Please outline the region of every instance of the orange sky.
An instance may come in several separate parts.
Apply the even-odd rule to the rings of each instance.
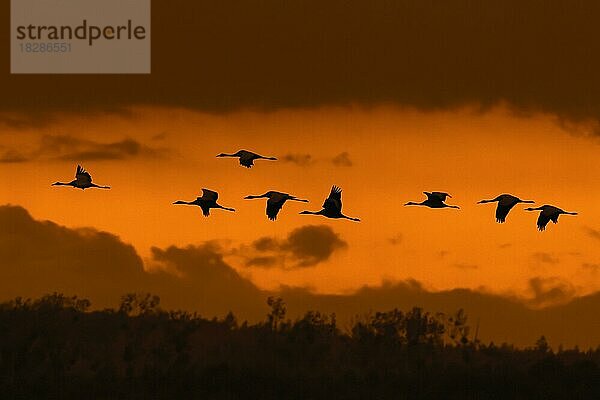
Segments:
[[[580,294],[600,290],[600,275],[583,265],[599,265],[599,240],[588,233],[590,229],[600,230],[599,179],[600,175],[599,140],[561,128],[553,117],[542,115],[515,116],[501,107],[481,114],[468,109],[426,113],[390,107],[372,108],[327,108],[266,113],[243,112],[215,115],[175,109],[135,109],[132,116],[101,115],[59,117],[55,123],[42,128],[13,130],[5,126],[0,134],[2,148],[16,148],[34,159],[27,162],[1,164],[0,202],[24,206],[37,219],[47,219],[71,227],[89,226],[117,234],[147,258],[151,246],[188,245],[217,239],[233,250],[266,235],[284,239],[292,229],[309,224],[328,224],[349,245],[314,267],[290,270],[282,268],[247,268],[237,255],[226,260],[261,287],[274,288],[281,284],[310,286],[320,292],[343,292],[368,284],[378,284],[385,279],[398,280],[414,278],[433,290],[459,287],[480,288],[499,293],[516,293],[527,296],[527,280],[535,276],[559,278],[574,286]],[[42,135],[67,135],[105,143],[132,138],[155,150],[124,160],[81,161],[97,183],[112,185],[110,191],[50,187],[51,182],[72,180],[77,161],[57,161],[49,154],[34,154]],[[578,217],[562,216],[558,225],[550,224],[546,233],[535,230],[536,214],[522,211],[523,206],[516,206],[502,226],[494,221],[494,205],[476,205],[476,201],[503,193],[581,213]],[[360,224],[297,214],[303,209],[318,210],[333,183],[343,188],[344,213],[362,218]],[[282,158],[287,154],[310,154],[313,162],[306,166],[282,161],[258,161],[250,171],[239,166],[236,160],[214,158],[219,152],[234,152],[242,148]],[[264,200],[242,200],[247,194],[260,194],[272,189],[309,199],[309,204],[287,202],[275,223],[264,216]],[[215,211],[205,219],[197,208],[170,205],[174,200],[193,200],[204,186],[219,191],[221,204],[236,208],[236,213]],[[454,196],[447,203],[461,205],[461,211],[402,207],[406,201],[421,201],[423,190],[445,190]],[[348,153],[353,166],[335,166],[330,160],[344,151]]]

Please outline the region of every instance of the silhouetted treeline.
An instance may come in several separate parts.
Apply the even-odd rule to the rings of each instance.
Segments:
[[[465,313],[459,309],[454,315],[434,314],[415,308],[407,312],[395,310],[360,316],[348,327],[338,328],[335,316],[309,311],[300,320],[286,320],[286,306],[281,298],[268,298],[270,311],[263,322],[253,325],[238,322],[232,313],[221,319],[208,319],[187,312],[160,310],[158,297],[147,294],[130,294],[123,296],[119,308],[91,312],[89,300],[54,294],[35,300],[16,299],[0,305],[0,398],[5,399],[56,398],[81,399],[99,398],[104,399],[192,398],[205,399],[430,399],[600,399],[600,349],[583,351],[577,349],[553,351],[543,336],[529,349],[518,349],[511,346],[479,343],[476,338],[477,327],[470,327]]]

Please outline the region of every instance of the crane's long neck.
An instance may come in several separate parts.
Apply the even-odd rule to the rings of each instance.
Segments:
[[[277,158],[273,157],[269,157],[261,156],[258,158],[268,160],[277,160]]]
[[[110,189],[110,186],[103,186],[97,185],[92,183],[91,186],[92,187],[98,188],[101,189]]]
[[[303,211],[298,214],[318,215],[321,215],[322,211]]]
[[[536,211],[543,210],[543,207],[539,207],[535,208],[529,207],[530,208],[525,208],[526,211]]]
[[[449,208],[460,209],[460,207],[455,205],[445,205],[446,208]]]
[[[578,215],[578,213],[577,212],[573,212],[563,211],[563,214],[572,215]]]
[[[342,217],[349,220],[357,222],[360,222],[360,219],[358,218],[349,217],[345,215],[342,214]]]
[[[266,197],[268,196],[262,195],[248,195],[250,196],[246,196],[245,199],[257,199]]]
[[[303,202],[309,202],[308,200],[304,199],[300,199],[292,196],[292,197],[289,198],[289,200]]]
[[[487,200],[482,200],[478,202],[478,204],[482,204],[489,203],[497,201],[496,199],[485,199]]]
[[[218,204],[216,206],[221,209],[234,212],[235,210],[235,209],[227,207],[222,206]]]
[[[408,202],[404,205],[407,206],[421,206],[425,204],[421,203],[411,202],[413,201],[409,202]]]
[[[72,184],[72,182],[67,183],[65,182],[56,182],[51,185],[53,186],[71,186]]]
[[[177,204],[190,205],[194,205],[194,203],[193,202],[189,202],[180,200],[176,201],[172,204]]]
[[[520,200],[519,202],[522,203],[533,204],[536,202],[532,200]]]

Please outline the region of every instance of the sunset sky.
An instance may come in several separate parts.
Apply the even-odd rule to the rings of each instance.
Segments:
[[[18,295],[35,295],[63,288],[83,295],[103,292],[87,289],[85,263],[94,258],[121,265],[90,243],[97,240],[121,246],[142,260],[145,271],[186,280],[177,251],[214,251],[220,263],[238,273],[233,277],[266,292],[300,287],[318,295],[351,295],[364,287],[416,281],[422,291],[434,293],[459,288],[518,301],[529,308],[556,306],[600,291],[600,94],[598,25],[592,19],[599,6],[594,2],[543,2],[543,9],[509,1],[499,5],[472,5],[464,0],[426,6],[418,2],[330,2],[321,8],[317,1],[285,6],[270,0],[255,7],[176,2],[153,4],[151,76],[21,76],[8,74],[7,52],[2,52],[0,83],[0,203],[24,208],[32,217],[24,217],[16,207],[3,207],[1,220],[9,227],[0,251],[3,258],[3,300]],[[579,216],[562,216],[544,232],[536,231],[537,212],[524,212],[525,204],[514,207],[504,225],[494,222],[495,204],[475,204],[504,193],[578,212]],[[38,278],[32,264],[53,259],[52,268],[72,263],[81,267],[81,288]],[[345,214],[362,219],[360,223],[299,214],[303,210],[319,210],[333,184],[341,187]],[[264,200],[244,200],[244,196],[272,190],[286,192],[311,201],[307,203],[286,202],[276,222],[267,220]],[[205,219],[199,208],[171,205],[176,200],[194,200],[204,187],[220,192],[219,203],[236,209],[235,213],[215,210]],[[72,180],[78,163],[91,173],[95,183],[112,186],[110,191],[51,187],[51,182]],[[402,206],[408,201],[423,201],[423,191],[444,191],[453,195],[446,203],[459,205],[461,210]],[[241,168],[236,159],[214,157],[241,149],[277,157],[279,161],[257,161],[252,169]],[[135,276],[124,278],[117,269],[111,277],[121,285],[137,285]],[[91,247],[89,253],[66,243],[72,239]],[[171,304],[194,308],[194,296]],[[10,268],[27,264],[33,271],[20,273]],[[260,240],[271,240],[269,250],[259,246]]]

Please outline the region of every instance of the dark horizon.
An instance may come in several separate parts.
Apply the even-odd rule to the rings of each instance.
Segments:
[[[88,313],[89,301],[54,293],[34,301],[21,300],[0,304],[0,350],[6,362],[0,364],[0,390],[10,397],[113,398],[185,398],[193,396],[216,398],[336,398],[361,399],[369,397],[419,399],[435,398],[456,399],[468,397],[487,398],[594,398],[600,395],[600,346],[594,350],[564,349],[552,350],[543,335],[526,349],[519,350],[509,345],[484,344],[477,339],[478,328],[469,323],[469,317],[461,310],[445,315],[416,308],[404,311],[396,309],[374,313],[354,321],[349,331],[341,332],[336,316],[310,310],[294,321],[288,320],[286,303],[279,298],[268,297],[269,310],[261,321],[255,324],[240,323],[231,312],[221,319],[206,319],[194,314],[161,310],[159,298],[148,294],[128,294],[122,297],[118,308]]]

